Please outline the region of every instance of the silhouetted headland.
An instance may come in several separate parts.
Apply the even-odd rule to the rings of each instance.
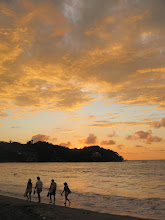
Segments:
[[[95,146],[85,147],[82,149],[76,149],[78,148],[70,149],[68,148],[63,146],[55,145],[51,144],[51,143],[39,141],[39,142],[33,144],[32,140],[26,143],[28,144],[23,144],[16,142],[2,142],[1,140],[0,145],[0,162],[120,162],[124,161],[123,157],[118,154],[118,153],[111,150],[102,148],[98,146]]]

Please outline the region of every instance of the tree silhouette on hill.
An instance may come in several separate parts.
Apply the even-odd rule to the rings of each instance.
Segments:
[[[72,149],[62,146],[58,145],[54,145],[48,142],[44,142],[40,141],[36,143],[33,143],[33,141],[28,141],[27,144],[23,144],[16,142],[2,142],[1,140],[0,145],[0,162],[108,162],[112,161],[117,162],[121,162],[125,159],[116,152],[113,151],[109,149],[105,149],[98,146],[93,146],[85,147],[81,149],[77,149],[77,148]]]

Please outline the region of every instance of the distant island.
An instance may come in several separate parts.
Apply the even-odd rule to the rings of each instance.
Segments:
[[[48,142],[44,142],[40,141],[36,143],[32,141],[27,142],[27,144],[23,144],[16,142],[5,142],[1,141],[0,144],[0,162],[120,162],[124,161],[123,157],[118,154],[118,153],[111,150],[102,148],[98,146],[93,146],[85,147],[82,149],[78,149],[76,148],[72,149],[62,146],[58,145],[54,145]]]

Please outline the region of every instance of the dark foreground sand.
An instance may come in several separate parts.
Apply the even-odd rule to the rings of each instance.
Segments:
[[[84,210],[71,208],[67,207],[57,206],[46,204],[41,204],[34,202],[29,202],[25,200],[18,199],[0,195],[0,220],[39,220],[43,219],[48,220],[52,219],[59,220],[106,220],[110,219],[115,220],[140,220],[140,218],[131,217],[127,216],[121,216],[99,213],[91,211]]]

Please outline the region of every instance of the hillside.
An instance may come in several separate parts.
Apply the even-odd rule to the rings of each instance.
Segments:
[[[98,147],[100,146],[95,146],[85,147],[82,149],[70,149],[66,147],[61,146],[52,144],[47,142],[43,142],[39,141],[39,142],[32,144],[34,143],[28,142],[27,144],[23,144],[16,142],[9,143],[5,142],[0,142],[0,162],[108,162],[112,161],[116,162],[120,162],[124,160],[122,156],[121,156],[116,152],[102,148]]]

